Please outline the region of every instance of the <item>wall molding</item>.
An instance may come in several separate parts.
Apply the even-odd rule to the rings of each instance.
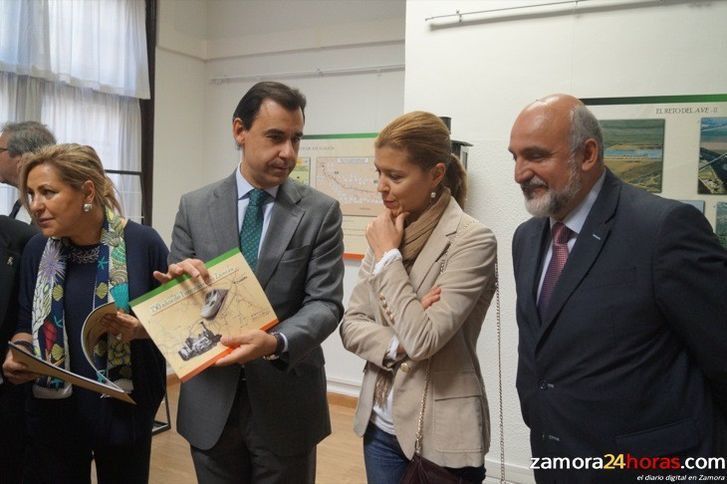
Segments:
[[[222,39],[203,39],[177,29],[174,23],[162,20],[159,23],[157,47],[168,51],[186,55],[204,61],[221,60],[234,58],[286,53],[318,51],[324,49],[368,46],[397,43],[404,43],[404,19],[397,17],[378,20],[348,23],[332,26],[303,29],[283,32],[270,32],[263,34],[254,34]]]
[[[368,74],[379,74],[391,72],[402,72],[406,69],[404,64],[388,64],[384,65],[376,65],[355,67],[337,68],[315,68],[315,70],[264,74],[251,74],[229,75],[209,78],[209,83],[218,85],[221,84],[239,82],[258,81],[266,79],[274,79],[278,80],[291,79],[328,77]]]
[[[532,470],[524,466],[509,464],[506,461],[505,466],[505,474],[506,480],[503,482],[510,484],[531,484],[535,482]],[[500,462],[497,460],[486,458],[485,461],[485,465],[487,472],[487,476],[484,483],[488,484],[493,483],[500,483]]]
[[[350,397],[358,398],[360,391],[360,383],[352,380],[337,378],[333,378],[327,377],[327,388],[329,393],[335,393]]]

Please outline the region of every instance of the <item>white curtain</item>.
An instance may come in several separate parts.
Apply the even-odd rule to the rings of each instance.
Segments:
[[[59,143],[73,142],[92,146],[98,153],[106,169],[133,171],[141,171],[141,130],[139,104],[135,98],[111,95],[28,77],[0,72],[0,119],[15,121],[32,119],[40,121],[51,129]],[[125,214],[139,222],[141,212],[141,190],[139,177],[111,175],[120,193]],[[17,191],[11,187],[0,185],[0,213],[8,213],[17,197]]]
[[[0,70],[69,84],[76,87],[89,88],[101,92],[146,99],[150,98],[145,26],[145,2],[141,0],[0,0]]]
[[[47,124],[60,143],[71,142],[90,145],[96,149],[106,169],[133,171],[141,171],[141,128],[138,98],[149,98],[145,22],[145,2],[141,0],[0,0],[0,123],[34,120]],[[141,217],[141,189],[139,176],[110,175],[119,190],[125,215],[138,221]],[[0,184],[0,213],[8,213],[17,197],[16,189]]]

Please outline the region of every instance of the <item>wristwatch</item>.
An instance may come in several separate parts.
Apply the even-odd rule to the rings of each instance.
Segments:
[[[279,358],[283,351],[285,344],[284,337],[277,331],[269,333],[276,338],[276,345],[275,349],[273,353],[269,355],[263,356],[263,359],[270,361],[279,359]]]

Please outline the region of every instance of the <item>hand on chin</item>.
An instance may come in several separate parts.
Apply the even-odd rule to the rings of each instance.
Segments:
[[[389,212],[391,219],[395,219],[404,211],[400,205],[398,205],[390,209],[385,209]]]

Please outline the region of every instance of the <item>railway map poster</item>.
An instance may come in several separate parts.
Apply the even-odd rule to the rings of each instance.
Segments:
[[[724,230],[724,217],[722,208],[727,200],[727,94],[609,98],[586,98],[582,100],[597,117],[603,130],[605,163],[615,174],[627,182],[661,196],[681,200],[701,208],[717,233]]]
[[[380,195],[377,191],[378,178],[374,164],[374,141],[377,133],[361,133],[357,134],[311,135],[304,136],[300,146],[297,166],[290,176],[304,184],[306,179],[309,185],[339,201],[343,216],[344,248],[344,258],[362,259],[368,246],[365,237],[365,229],[369,221],[381,212],[383,208]]]
[[[130,302],[135,314],[181,381],[187,381],[233,350],[219,343],[222,336],[234,336],[250,329],[266,330],[279,322],[262,288],[239,250],[234,249],[206,263],[212,281],[209,285],[185,276],[177,278]]]

